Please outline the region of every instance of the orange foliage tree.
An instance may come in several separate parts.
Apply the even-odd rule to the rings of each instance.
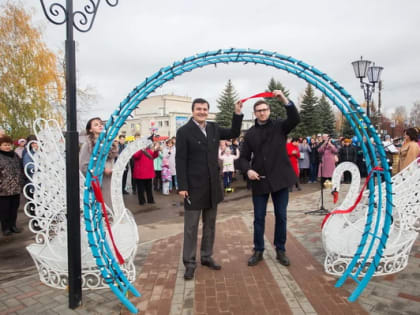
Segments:
[[[32,123],[38,117],[58,119],[62,123],[64,119],[57,108],[63,103],[63,74],[58,64],[56,55],[48,49],[41,36],[39,29],[31,25],[31,15],[19,4],[13,4],[9,2],[0,7],[0,127],[15,139],[32,133]]]

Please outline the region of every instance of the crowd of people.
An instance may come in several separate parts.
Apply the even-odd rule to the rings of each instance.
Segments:
[[[343,162],[350,162],[355,163],[358,167],[362,177],[366,177],[367,173],[364,155],[360,144],[357,137],[347,138],[341,137],[335,140],[327,134],[319,134],[302,138],[288,138],[286,148],[292,165],[299,180],[288,190],[292,192],[295,185],[297,190],[301,190],[301,184],[314,183],[318,181],[323,183],[327,180],[331,180],[332,175],[336,166]],[[404,131],[404,137],[393,139],[386,134],[383,144],[386,155],[391,168],[394,160],[398,161],[395,172],[396,173],[408,166],[413,160],[420,156],[420,130],[417,128],[409,128]],[[346,185],[351,182],[351,174],[345,171],[343,181]],[[366,143],[366,137],[362,140]]]
[[[301,138],[289,138],[289,134],[300,121],[299,114],[293,102],[285,97],[281,91],[274,91],[273,95],[283,103],[287,114],[286,120],[270,119],[270,106],[263,99],[254,104],[255,125],[248,130],[244,137],[239,137],[243,117],[241,100],[235,104],[231,128],[222,128],[216,123],[207,121],[209,104],[206,100],[198,98],[192,102],[192,118],[178,130],[177,136],[163,141],[153,141],[149,146],[138,151],[131,158],[124,171],[121,190],[122,194],[136,193],[139,205],[155,203],[154,193],[166,194],[177,193],[183,198],[184,210],[184,231],[183,262],[185,267],[184,280],[193,279],[196,267],[197,237],[200,216],[203,222],[203,234],[200,253],[202,265],[214,270],[219,270],[223,267],[212,258],[216,227],[217,205],[224,199],[224,193],[232,193],[232,182],[239,170],[246,180],[248,188],[252,190],[252,199],[254,210],[253,253],[248,260],[248,266],[256,266],[263,258],[265,221],[268,199],[271,195],[275,215],[274,244],[278,263],[289,267],[290,261],[286,254],[287,222],[287,207],[290,193],[308,183],[324,182],[332,177],[336,165],[343,162],[352,162],[358,165],[362,177],[367,176],[364,155],[357,137],[333,139],[328,133]],[[0,131],[0,216],[3,235],[7,236],[21,232],[16,223],[21,194],[25,183],[29,183],[26,196],[30,197],[33,192],[30,186],[30,179],[35,170],[32,158],[39,148],[34,135],[15,141]],[[398,171],[404,168],[420,155],[419,129],[407,128],[402,139],[393,140],[386,136],[383,145],[391,165],[394,157],[399,156]],[[113,143],[108,155],[103,172],[102,189],[105,203],[111,208],[111,181],[114,164],[127,145],[124,135],[120,135]],[[79,162],[80,171],[85,174],[95,144],[104,128],[102,120],[94,116],[86,125],[86,140],[80,148]],[[351,174],[344,173],[344,183],[351,183]],[[131,187],[126,184],[131,173]],[[29,206],[28,211],[35,211]],[[137,140],[141,135],[135,134]]]

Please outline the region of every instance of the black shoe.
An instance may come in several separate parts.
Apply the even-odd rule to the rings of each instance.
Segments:
[[[263,260],[263,252],[261,251],[254,251],[254,254],[249,258],[248,262],[248,266],[254,266],[258,264],[259,262],[259,261]]]
[[[6,230],[4,230],[3,233],[4,236],[8,236],[12,235],[12,231],[8,229]]]
[[[148,204],[155,204],[157,202],[153,201],[149,201]]]
[[[280,262],[279,263],[285,266],[289,266],[290,265],[290,261],[286,255],[284,251],[278,250],[276,250],[277,254],[277,255],[276,259]]]
[[[218,264],[211,258],[205,260],[201,260],[201,264],[210,268],[211,269],[215,270],[219,270],[221,269],[221,265]]]
[[[20,233],[23,231],[15,226],[14,225],[11,229],[11,232],[16,233]]]
[[[126,195],[127,195],[129,194],[130,193],[125,190],[123,190],[123,194]]]
[[[187,280],[192,280],[194,278],[195,268],[191,267],[186,267],[186,269],[184,275],[184,279]]]
[[[144,205],[146,203],[144,202],[139,202],[139,205]]]

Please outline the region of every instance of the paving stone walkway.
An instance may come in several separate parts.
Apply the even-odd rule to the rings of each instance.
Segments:
[[[414,244],[408,266],[404,271],[397,274],[373,279],[356,303],[348,303],[347,298],[354,287],[354,283],[346,283],[341,289],[333,287],[337,279],[324,273],[322,264],[324,255],[320,237],[320,224],[323,217],[303,215],[304,211],[318,206],[319,193],[310,193],[291,200],[288,211],[288,230],[287,253],[291,260],[291,266],[285,267],[277,263],[272,243],[273,239],[274,221],[271,204],[267,215],[266,234],[266,249],[263,262],[253,267],[248,267],[246,262],[252,252],[252,209],[244,209],[241,215],[221,215],[217,224],[214,258],[223,265],[221,271],[213,271],[199,264],[196,271],[195,280],[185,282],[183,278],[184,269],[181,256],[182,250],[182,229],[164,238],[141,244],[136,258],[137,278],[134,284],[143,297],[139,298],[130,297],[131,301],[137,306],[141,314],[149,315],[220,314],[260,315],[267,314],[420,314],[420,239]],[[66,290],[56,290],[39,283],[38,274],[0,284],[0,314],[130,314],[119,302],[110,290],[85,291],[83,295],[83,305],[74,311],[67,308],[68,298]]]

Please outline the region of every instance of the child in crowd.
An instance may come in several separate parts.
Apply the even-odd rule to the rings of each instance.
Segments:
[[[219,158],[223,163],[223,173],[224,187],[226,192],[231,192],[233,191],[231,187],[229,186],[231,185],[233,172],[235,171],[234,166],[234,160],[238,159],[240,155],[240,154],[239,150],[236,150],[236,155],[232,155],[231,153],[231,149],[227,146],[224,151],[223,155],[220,149],[219,152]]]
[[[164,157],[162,160],[161,172],[162,180],[162,193],[165,195],[169,195],[169,191],[171,180],[172,182],[172,177],[169,165],[169,161],[168,158]]]

